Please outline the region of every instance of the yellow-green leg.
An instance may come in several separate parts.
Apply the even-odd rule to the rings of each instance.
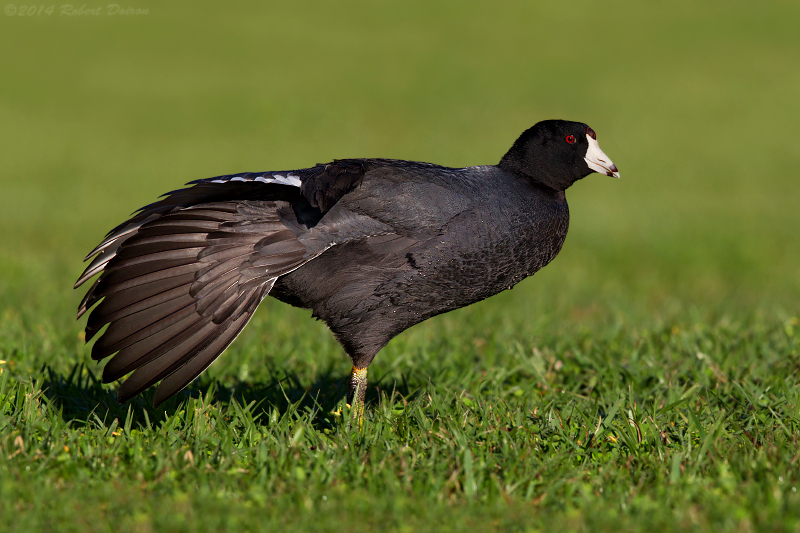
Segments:
[[[358,368],[354,366],[352,369],[348,389],[348,405],[351,409],[353,420],[358,420],[359,424],[363,423],[365,394],[367,386],[367,368]]]

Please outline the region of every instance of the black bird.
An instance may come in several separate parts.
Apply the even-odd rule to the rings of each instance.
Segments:
[[[108,325],[91,350],[95,361],[116,354],[104,368],[103,381],[107,383],[132,373],[119,389],[118,400],[124,402],[160,381],[154,400],[156,406],[184,388],[214,361],[244,328],[261,300],[269,294],[288,304],[313,310],[313,315],[326,323],[354,363],[347,396],[356,417],[362,417],[368,365],[391,338],[423,320],[479,301],[512,287],[550,262],[559,252],[567,234],[569,215],[564,190],[593,171],[619,178],[617,168],[600,148],[594,131],[583,123],[548,119],[523,132],[498,164],[454,169],[427,163],[384,159],[346,159],[293,171],[242,173],[195,181],[147,206],[113,230],[84,260],[94,258],[75,284],[76,288],[100,272],[78,308],[78,318],[100,301],[90,314],[85,328],[87,342]]]

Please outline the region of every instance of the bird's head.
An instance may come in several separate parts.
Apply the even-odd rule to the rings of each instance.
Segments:
[[[583,123],[560,120],[546,120],[538,123],[524,132],[516,141],[512,147],[503,157],[499,165],[502,169],[526,176],[536,182],[547,186],[555,190],[564,190],[580,179],[594,172],[620,178],[619,172],[609,157],[600,149],[595,132],[587,125]]]

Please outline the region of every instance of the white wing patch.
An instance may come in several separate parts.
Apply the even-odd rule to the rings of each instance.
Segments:
[[[301,182],[299,177],[294,175],[288,174],[285,176],[278,174],[274,174],[270,176],[264,176],[256,178],[255,181],[262,181],[265,183],[272,183],[292,186],[299,187],[301,186]]]
[[[249,176],[227,176],[211,180],[209,181],[212,183],[223,183],[236,181],[245,182],[250,182],[254,181],[269,184],[275,184],[292,186],[297,187],[301,186],[300,176],[289,174],[284,175],[275,173],[277,174],[268,174],[257,176],[247,175]]]

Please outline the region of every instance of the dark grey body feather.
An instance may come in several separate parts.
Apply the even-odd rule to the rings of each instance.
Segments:
[[[568,226],[568,209],[564,194],[533,185],[496,167],[453,169],[425,165],[397,175],[387,166],[370,173],[359,188],[343,196],[337,205],[372,222],[365,225],[364,237],[330,248],[314,260],[277,280],[271,295],[293,305],[310,309],[329,326],[358,367],[366,367],[375,355],[392,337],[427,318],[474,303],[509,288],[546,265],[557,255],[565,239]]]

